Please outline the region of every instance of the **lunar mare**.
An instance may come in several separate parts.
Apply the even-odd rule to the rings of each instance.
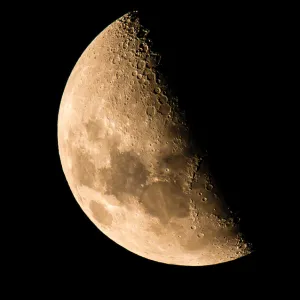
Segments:
[[[63,170],[71,190],[81,208],[95,225],[106,235],[115,242],[134,253],[152,260],[168,264],[197,266],[221,263],[241,257],[251,252],[250,246],[244,241],[237,225],[217,188],[209,171],[204,153],[195,151],[190,138],[190,132],[183,113],[179,110],[177,98],[172,93],[159,71],[160,55],[151,51],[151,42],[147,36],[148,32],[140,23],[136,13],[128,13],[111,24],[94,39],[78,60],[67,82],[61,102],[58,118],[58,137],[59,153]]]

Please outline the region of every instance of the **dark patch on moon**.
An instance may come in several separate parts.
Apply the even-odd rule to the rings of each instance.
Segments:
[[[101,120],[98,121],[90,119],[86,124],[85,127],[88,135],[88,139],[93,142],[97,140],[98,139],[100,134],[104,131],[104,127]]]
[[[124,152],[122,153],[116,149],[112,149],[110,155],[111,153],[111,167],[107,169],[101,169],[101,174],[104,179],[106,183],[107,189],[106,194],[113,195],[117,197],[124,192],[132,195],[138,197],[141,195],[149,175],[149,171],[146,168],[141,162],[137,155],[133,152]]]
[[[91,161],[91,159],[90,155],[77,148],[76,149],[72,149],[72,160],[73,166],[72,170],[75,180],[81,184],[89,187],[93,187],[93,186],[96,170],[95,164]]]
[[[89,142],[96,143],[100,146],[104,145],[109,148],[116,148],[119,146],[120,142],[120,135],[116,134],[116,133],[111,137],[104,136],[107,130],[107,129],[102,120],[94,119],[90,119],[85,125],[86,130],[88,137]]]
[[[186,156],[183,154],[179,154],[175,155],[170,155],[164,156],[160,158],[161,162],[161,167],[163,169],[159,172],[163,172],[166,168],[169,169],[168,176],[168,178],[174,182],[175,182],[182,188],[184,184],[188,178],[187,175],[189,171],[189,164],[191,161],[190,157]]]
[[[162,158],[163,163],[170,169],[177,172],[185,170],[188,159],[187,157],[181,154],[177,155],[169,155]]]
[[[101,224],[108,226],[110,226],[113,220],[113,218],[111,214],[106,210],[104,206],[100,204],[95,201],[91,201],[90,204],[90,208],[92,212],[95,219]]]
[[[165,224],[169,222],[172,217],[181,218],[187,217],[189,214],[189,209],[188,198],[184,194],[179,187],[171,183],[165,182],[156,182],[147,187],[143,193],[141,197],[141,202],[145,209],[147,213],[153,216],[158,217],[161,223]]]

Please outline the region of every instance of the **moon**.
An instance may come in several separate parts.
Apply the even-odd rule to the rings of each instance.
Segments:
[[[62,168],[70,188],[81,209],[98,228],[113,241],[135,254],[151,260],[167,264],[191,266],[201,266],[221,263],[233,260],[251,253],[251,246],[244,238],[230,210],[217,187],[207,162],[207,153],[196,148],[191,138],[191,133],[184,113],[179,107],[180,100],[173,93],[158,68],[163,57],[151,50],[152,42],[148,37],[149,30],[143,27],[136,12],[131,12],[118,19],[106,28],[90,43],[77,62],[67,82],[61,101],[58,117],[58,145]]]

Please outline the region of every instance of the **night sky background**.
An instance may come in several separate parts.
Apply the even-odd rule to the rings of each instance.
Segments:
[[[24,258],[37,268],[39,274],[54,272],[59,277],[110,272],[125,276],[129,272],[142,276],[152,271],[157,273],[188,278],[212,273],[217,274],[256,272],[262,268],[261,249],[264,237],[262,212],[258,208],[266,202],[267,175],[264,160],[267,156],[262,147],[267,138],[263,111],[271,85],[269,74],[273,72],[272,36],[275,30],[271,22],[265,18],[266,12],[260,14],[260,9],[253,7],[234,7],[212,5],[211,7],[174,5],[175,1],[170,7],[144,4],[132,5],[127,4],[93,7],[83,5],[66,8],[51,5],[37,8],[40,13],[31,13],[25,23],[23,47],[28,49],[27,63],[35,77],[32,83],[36,86],[35,109],[39,110],[37,117],[41,125],[36,127],[37,121],[27,121],[40,141],[39,150],[34,149],[39,170],[31,180],[35,181],[40,197],[32,197],[34,218],[30,218],[30,237],[24,247],[29,256]],[[108,25],[132,9],[140,10],[142,24],[151,31],[149,36],[153,41],[154,49],[162,54],[162,66],[171,86],[179,98],[179,103],[185,111],[195,136],[209,151],[212,170],[229,204],[241,216],[241,227],[256,249],[254,253],[238,260],[214,266],[196,267],[184,267],[161,264],[140,257],[119,246],[99,231],[82,211],[71,193],[60,164],[57,141],[57,119],[60,101],[65,85],[72,70],[79,57],[93,39]],[[41,129],[45,134],[39,135]]]

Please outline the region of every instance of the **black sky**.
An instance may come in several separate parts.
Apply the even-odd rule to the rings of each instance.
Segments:
[[[205,275],[209,273],[218,274],[253,272],[257,271],[263,266],[259,256],[261,244],[262,224],[259,203],[265,202],[266,170],[263,162],[266,155],[261,146],[266,137],[266,127],[262,127],[262,111],[268,100],[266,96],[270,83],[272,51],[270,45],[274,29],[259,9],[247,7],[195,7],[171,6],[116,5],[97,7],[84,6],[78,7],[70,8],[54,6],[43,7],[28,16],[25,29],[20,29],[25,38],[22,43],[28,69],[34,74],[31,85],[35,86],[34,109],[38,109],[37,118],[41,126],[36,126],[37,122],[28,121],[36,135],[32,139],[40,139],[39,151],[35,148],[38,170],[32,179],[36,184],[40,197],[32,197],[34,217],[30,218],[30,242],[24,246],[28,251],[28,259],[43,273],[56,272],[57,276],[111,272],[125,275],[129,271],[135,274],[146,274],[151,271],[159,273],[185,277]],[[258,251],[253,254],[235,261],[215,266],[199,267],[182,267],[160,264],[139,257],[120,247],[101,233],[84,214],[72,195],[62,171],[58,154],[56,123],[60,100],[69,75],[79,57],[91,41],[109,24],[132,9],[140,9],[143,24],[150,29],[150,34],[155,46],[163,55],[165,72],[180,99],[185,99],[180,104],[186,111],[196,136],[203,142],[210,152],[212,169],[227,198],[242,217],[242,227]]]

